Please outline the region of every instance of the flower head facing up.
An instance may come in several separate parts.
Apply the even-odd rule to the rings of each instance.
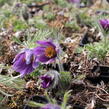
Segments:
[[[59,51],[58,50],[55,44],[50,40],[51,41],[37,41],[37,43],[41,46],[39,46],[34,49],[34,53],[38,58],[39,61],[46,64],[50,63],[54,61],[55,61],[56,58]]]
[[[99,20],[99,22],[104,29],[109,29],[109,19],[103,19]]]
[[[45,106],[40,109],[61,109],[60,106],[53,104],[46,104]]]
[[[34,69],[38,67],[39,64],[38,63],[37,57],[33,55],[33,50],[27,49],[25,50],[20,53],[16,55],[13,61],[13,68],[16,72],[20,72],[21,76],[23,77],[25,75],[30,73],[34,71]]]
[[[40,77],[42,82],[41,81],[41,85],[43,88],[47,88],[50,87],[51,83],[52,85],[52,80],[53,80],[51,76],[45,75],[44,75]]]
[[[56,51],[54,47],[50,46],[49,46],[45,48],[45,56],[49,58],[52,58],[56,56]]]

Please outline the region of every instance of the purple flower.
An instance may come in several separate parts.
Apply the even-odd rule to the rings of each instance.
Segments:
[[[41,84],[41,85],[43,88],[47,88],[52,84],[52,80],[53,80],[51,76],[45,75],[44,75],[40,77],[42,81]]]
[[[23,77],[25,75],[30,73],[34,71],[34,69],[38,67],[39,64],[38,63],[37,57],[33,55],[33,50],[27,49],[25,50],[20,53],[16,55],[13,61],[13,68],[16,72],[20,72],[21,76]]]
[[[20,7],[23,5],[20,3],[16,3],[16,5],[15,6],[19,8]]]
[[[81,0],[69,0],[69,2],[74,3],[78,3],[76,4],[80,3]]]
[[[101,25],[104,29],[109,29],[109,19],[101,19],[103,20],[99,20],[99,21]]]
[[[34,49],[34,53],[38,58],[39,61],[46,64],[56,61],[55,60],[59,51],[56,46],[52,41],[53,40],[49,40],[47,41],[37,41],[37,43],[41,46],[39,46]]]
[[[40,109],[61,109],[60,106],[53,104],[48,104],[43,107]]]

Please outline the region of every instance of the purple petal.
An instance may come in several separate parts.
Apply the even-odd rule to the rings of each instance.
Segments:
[[[33,51],[31,50],[26,50],[25,55],[26,56],[25,59],[26,60],[26,64],[30,64],[32,59],[33,53]]]
[[[33,72],[34,68],[30,65],[28,65],[25,69],[20,72],[21,73],[21,77],[23,77],[23,76],[32,72]]]
[[[40,77],[43,81],[44,80],[46,76],[47,75],[44,75]]]
[[[34,48],[34,54],[39,55],[44,53],[45,47],[38,47]]]
[[[48,60],[45,64],[47,64],[51,63],[55,61],[56,57],[54,58],[52,58]]]
[[[13,69],[18,72],[20,72],[21,75],[24,75],[32,72],[34,69],[32,66],[32,64],[26,64],[25,55],[25,53],[20,54],[19,56],[15,61],[13,65]]]
[[[50,59],[48,58],[47,58],[43,53],[42,55],[38,57],[38,60],[41,62],[45,63]]]
[[[36,58],[33,63],[32,66],[34,69],[38,67],[39,66],[39,62],[37,58]]]
[[[16,55],[13,61],[13,63],[23,54],[20,53]]]
[[[15,56],[15,57],[13,61],[13,64],[18,58],[19,60],[19,57],[23,54],[24,55],[26,50],[28,49],[25,49],[23,50]]]
[[[40,109],[61,109],[60,106],[53,104],[47,104]]]
[[[51,76],[45,75],[44,75],[40,77],[42,81],[41,84],[43,88],[47,88],[51,85],[52,81],[53,80]]]
[[[72,3],[80,3],[81,0],[68,0]]]
[[[48,88],[50,86],[50,82],[47,83],[43,82],[42,85],[43,88]]]
[[[101,19],[103,20],[99,20],[99,21],[102,26],[102,27],[106,29],[107,28],[109,28],[109,19]]]
[[[19,70],[23,68],[25,68],[25,65],[26,67],[24,60],[25,62],[24,58],[25,60],[24,54],[19,55],[19,56],[18,60],[17,58],[13,65],[14,70],[18,71]]]
[[[37,41],[37,43],[43,46],[53,46],[55,48],[57,47],[53,44],[52,40],[48,41]]]

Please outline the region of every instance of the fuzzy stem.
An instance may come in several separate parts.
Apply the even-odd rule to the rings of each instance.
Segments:
[[[64,71],[64,69],[59,56],[58,57],[58,61],[59,71],[62,72]]]

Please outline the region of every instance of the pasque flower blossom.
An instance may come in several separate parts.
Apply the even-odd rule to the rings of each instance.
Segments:
[[[50,87],[51,83],[52,85],[53,78],[52,77],[47,75],[44,75],[40,77],[42,82],[41,81],[41,85],[43,88],[47,88]]]
[[[40,62],[47,64],[55,61],[56,58],[59,51],[59,50],[53,42],[52,40],[47,40],[49,41],[37,41],[37,44],[41,45],[39,46],[34,49],[34,53],[37,57]]]
[[[50,89],[50,90],[54,88],[58,85],[60,79],[60,75],[57,71],[53,70],[49,70],[49,71],[45,73],[47,74],[45,74],[40,77],[41,81],[41,86],[44,88]]]
[[[99,21],[101,25],[104,29],[109,29],[109,19],[103,19],[99,20]]]
[[[40,109],[61,109],[60,106],[59,106],[55,104],[46,104],[45,106]]]
[[[21,76],[23,77],[25,75],[30,73],[34,71],[34,69],[38,67],[39,64],[38,63],[37,57],[35,55],[34,57],[33,50],[29,49],[25,49],[25,50],[16,55],[13,61],[13,68],[16,72],[20,72]]]

